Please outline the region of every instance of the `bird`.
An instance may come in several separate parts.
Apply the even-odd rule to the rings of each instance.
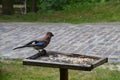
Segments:
[[[47,47],[50,42],[52,37],[54,36],[52,32],[47,32],[44,37],[39,39],[33,40],[22,46],[17,47],[12,50],[14,50],[27,47],[31,47],[38,51],[39,53],[43,52],[46,53],[46,50],[43,48]],[[42,50],[42,51],[41,52],[41,50]]]

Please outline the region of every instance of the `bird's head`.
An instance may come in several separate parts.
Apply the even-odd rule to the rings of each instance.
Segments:
[[[54,36],[52,32],[48,32],[47,31],[46,36],[53,37]]]

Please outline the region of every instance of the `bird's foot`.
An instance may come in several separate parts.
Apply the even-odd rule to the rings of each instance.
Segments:
[[[38,52],[38,54],[43,55],[47,55],[47,53],[45,49],[43,49],[43,50]]]
[[[45,49],[44,49],[41,51],[43,55],[46,55],[47,53]]]

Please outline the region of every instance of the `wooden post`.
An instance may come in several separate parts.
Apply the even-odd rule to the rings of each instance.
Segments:
[[[60,80],[68,80],[68,69],[60,68]]]
[[[28,13],[27,12],[27,3],[26,5],[27,1],[28,0],[24,0],[24,14]]]
[[[37,10],[37,1],[39,0],[31,0],[30,4],[30,8],[31,12],[36,12]]]

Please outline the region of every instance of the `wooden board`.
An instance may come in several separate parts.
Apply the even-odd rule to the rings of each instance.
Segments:
[[[57,68],[61,68],[68,69],[79,70],[90,71],[96,67],[105,63],[108,62],[108,58],[100,57],[92,56],[84,55],[76,54],[64,53],[52,51],[48,51],[47,54],[48,55],[39,54],[39,53],[29,57],[23,60],[23,65],[27,65],[38,66],[48,67]],[[42,60],[43,57],[47,58],[45,59],[49,58],[49,55],[62,55],[72,58],[72,57],[75,58],[81,57],[84,58],[89,58],[93,59],[91,58],[95,59],[95,61],[89,64],[85,64],[81,63],[77,64],[79,63],[75,64],[76,63],[70,63],[60,62],[54,61]]]

